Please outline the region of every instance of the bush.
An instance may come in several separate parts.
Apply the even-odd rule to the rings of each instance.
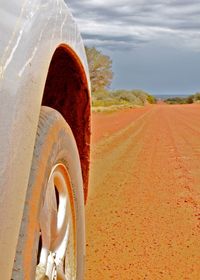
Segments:
[[[156,98],[154,96],[150,95],[147,96],[147,101],[151,104],[155,104],[156,102]]]
[[[165,100],[164,101],[169,104],[184,104],[188,103],[187,100],[187,98],[175,97],[171,98],[169,98]]]
[[[93,95],[92,93],[92,98],[95,100],[104,100],[108,98],[109,98],[109,92],[107,91],[98,91],[99,92],[95,92]]]
[[[169,104],[185,104],[200,103],[200,93],[196,93],[192,95],[189,95],[189,96],[185,98],[177,97],[169,98],[165,100],[164,101]]]
[[[186,103],[191,104],[194,102],[194,96],[192,95],[188,96],[186,99]]]
[[[115,91],[103,91],[95,92],[92,96],[92,105],[96,107],[100,106],[101,107],[105,107],[113,105],[131,105],[129,106],[136,105],[142,106],[148,103],[155,103],[156,101],[155,97],[152,96],[145,92],[141,90],[117,90]]]
[[[193,102],[199,102],[200,100],[200,93],[196,93],[195,95],[192,95],[193,99]]]

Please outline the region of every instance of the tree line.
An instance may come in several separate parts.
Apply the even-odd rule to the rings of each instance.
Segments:
[[[190,95],[186,97],[171,97],[164,100],[166,103],[171,104],[185,104],[200,103],[200,94],[198,91],[197,93]]]

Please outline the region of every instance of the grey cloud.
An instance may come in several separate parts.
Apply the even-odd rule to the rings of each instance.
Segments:
[[[87,39],[88,40],[94,40],[110,42],[121,42],[134,43],[135,45],[143,43],[147,43],[149,41],[139,38],[138,36],[138,38],[134,36],[130,35],[120,35],[116,36],[111,34],[110,36],[109,34],[103,35],[82,33],[83,38]]]
[[[97,42],[112,41],[108,40],[109,28],[110,26],[114,26],[119,29],[118,36],[112,36],[112,40],[114,43],[116,49],[118,42],[122,42],[127,43],[133,46],[138,43],[143,44],[150,41],[149,40],[152,35],[160,36],[159,30],[162,29],[161,33],[166,31],[167,33],[171,32],[173,36],[175,31],[177,36],[179,36],[179,31],[186,33],[190,31],[199,32],[200,28],[200,3],[199,1],[191,0],[174,0],[168,1],[158,0],[140,1],[142,0],[112,1],[102,1],[100,5],[98,1],[89,1],[85,0],[81,1],[77,0],[69,0],[67,1],[79,23],[81,22],[80,28],[84,34],[84,38],[89,40],[92,36],[96,36]],[[88,26],[89,21],[96,24],[104,23],[104,30],[97,31],[93,27],[92,31],[84,28],[86,23]],[[137,36],[141,36],[140,40],[134,36],[134,28],[140,28],[142,33]],[[132,28],[129,35],[124,35],[125,30]],[[148,32],[151,27],[151,35]]]
[[[191,94],[196,91],[200,91],[200,81],[199,77],[200,69],[200,0],[70,0],[66,0],[74,15],[80,27],[86,45],[98,47],[106,54],[112,58],[113,62],[114,79],[112,84],[112,88],[126,88],[124,89],[141,88],[155,94]]]

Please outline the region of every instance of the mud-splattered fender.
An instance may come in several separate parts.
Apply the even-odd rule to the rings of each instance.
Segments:
[[[76,136],[82,161],[83,174],[87,183],[88,159],[89,132],[90,128],[88,123],[90,114],[89,77],[87,63],[83,44],[75,23],[66,5],[63,0],[8,0],[0,4],[0,120],[0,226],[0,256],[1,278],[10,280],[24,204],[37,126],[42,99],[45,104],[48,105],[48,93],[46,81],[51,61],[58,47],[62,45],[62,49],[68,56],[68,63],[70,60],[70,54],[72,54],[80,68],[76,75],[82,71],[83,82],[79,77],[79,88],[82,84],[83,94],[79,89],[78,93],[81,97],[83,102],[79,102],[77,98],[71,99],[75,104],[71,104],[71,113],[76,111],[75,105],[79,103],[80,109],[79,113],[66,114],[64,117],[69,118],[72,124],[74,133],[76,134],[76,124],[79,128],[79,132]],[[86,113],[85,121],[81,123],[77,118],[85,117],[81,114]],[[47,92],[43,100],[44,87]],[[82,136],[86,135],[84,145]],[[65,104],[69,105],[70,97]],[[72,92],[75,94],[75,85]],[[82,148],[85,149],[81,156]],[[69,107],[65,110],[69,111]]]

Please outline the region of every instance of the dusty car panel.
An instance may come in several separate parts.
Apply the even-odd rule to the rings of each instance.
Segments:
[[[0,111],[1,120],[0,125],[0,195],[0,222],[1,226],[0,235],[0,251],[4,253],[0,255],[1,279],[10,279],[12,270],[18,236],[23,210],[35,138],[41,103],[50,62],[57,47],[61,44],[65,44],[73,50],[79,58],[84,70],[89,87],[89,77],[85,53],[82,41],[76,25],[63,0],[51,1],[45,0],[19,1],[9,0],[0,4]]]

